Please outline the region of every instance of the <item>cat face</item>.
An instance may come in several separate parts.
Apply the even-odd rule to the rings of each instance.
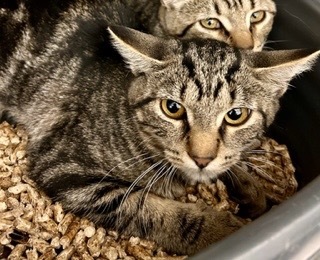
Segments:
[[[179,169],[191,179],[206,181],[229,169],[233,165],[238,162],[245,152],[259,144],[259,139],[264,132],[267,124],[272,120],[278,105],[274,100],[274,96],[255,78],[253,72],[244,64],[239,66],[241,57],[237,57],[228,47],[212,58],[210,58],[216,50],[211,45],[203,45],[204,51],[199,51],[192,44],[188,46],[182,46],[180,52],[186,53],[177,60],[169,63],[163,70],[140,77],[133,85],[130,94],[132,104],[138,104],[141,98],[148,101],[136,110],[137,117],[141,136],[152,151],[156,154],[162,154],[166,161]],[[223,69],[219,71],[216,64],[223,64]],[[140,86],[145,86],[141,90]]]
[[[159,12],[160,25],[164,33],[175,37],[187,39],[192,38],[210,38],[225,42],[230,45],[240,48],[247,49],[252,49],[256,51],[261,50],[272,27],[274,16],[276,12],[276,8],[275,3],[271,0],[209,0],[205,1],[201,0],[189,0],[185,1],[165,0],[161,0],[162,5]]]
[[[216,41],[204,40],[178,42],[173,40],[167,41],[130,30],[113,35],[116,47],[128,62],[130,68],[136,77],[129,89],[129,102],[134,110],[136,123],[139,128],[139,134],[145,144],[153,154],[159,156],[168,164],[172,165],[181,171],[186,178],[196,181],[209,181],[236,164],[250,150],[259,144],[259,140],[272,122],[279,107],[279,99],[285,93],[289,80],[296,74],[308,69],[311,61],[320,53],[311,54],[303,51],[253,52],[237,50]],[[134,42],[135,37],[139,38],[138,43]]]

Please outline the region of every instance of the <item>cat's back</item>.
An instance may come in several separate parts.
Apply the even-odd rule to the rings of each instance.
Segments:
[[[50,42],[54,42],[57,37],[61,39],[68,35],[77,26],[84,26],[83,31],[91,31],[88,27],[93,26],[93,21],[90,24],[90,19],[105,27],[109,24],[117,24],[131,27],[135,27],[135,23],[132,16],[127,8],[121,4],[119,0],[104,1],[98,0],[10,0],[0,1],[0,70],[4,71],[13,67],[15,62],[20,61],[25,61],[42,53],[47,49],[51,47]],[[87,23],[81,23],[81,20],[89,22]]]
[[[0,29],[6,32],[6,38],[1,37],[1,46],[8,46],[4,49],[0,48],[1,55],[0,74],[0,97],[7,102],[7,106],[15,107],[18,103],[28,109],[32,106],[30,120],[34,117],[33,113],[37,114],[37,118],[46,117],[47,111],[53,111],[52,117],[59,117],[56,107],[61,107],[69,111],[76,111],[79,105],[90,100],[101,90],[101,86],[108,86],[110,92],[112,87],[124,85],[125,77],[128,73],[120,57],[114,50],[109,39],[107,28],[109,24],[129,24],[134,26],[134,22],[126,9],[116,1],[107,2],[98,0],[86,1],[82,0],[56,1],[46,1],[42,2],[37,0],[26,1],[22,0],[19,4],[1,8],[0,19],[6,22],[0,25]],[[42,100],[45,95],[47,101]],[[80,92],[82,95],[73,95]]]
[[[66,71],[69,69],[67,60],[73,60],[73,64],[78,63],[74,60],[87,60],[90,55],[92,60],[102,58],[114,54],[107,36],[107,27],[111,24],[117,24],[135,27],[135,22],[129,12],[119,1],[85,0],[47,0],[43,1],[37,0],[13,0],[15,1],[0,2],[0,86],[7,86],[15,81],[16,85],[25,80],[26,75],[32,75],[35,73],[42,74],[43,79],[48,78],[48,72],[51,77],[55,70],[64,66]]]
[[[23,57],[24,49],[33,48],[34,50],[38,49],[45,44],[45,39],[48,39],[54,28],[59,21],[61,16],[76,0],[64,0],[66,1],[59,0],[55,1],[47,0],[43,1],[35,0],[28,1],[22,0],[9,0],[7,1],[0,1],[0,8],[0,56],[1,66],[7,63],[12,58],[18,59]]]

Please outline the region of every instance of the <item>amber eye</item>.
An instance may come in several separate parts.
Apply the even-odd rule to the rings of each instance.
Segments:
[[[247,108],[234,108],[227,113],[224,118],[226,123],[229,125],[233,126],[237,126],[243,124],[249,119],[251,112],[251,110]]]
[[[179,103],[169,99],[164,99],[166,100],[161,100],[161,108],[164,114],[170,118],[178,120],[178,119],[182,119],[185,116],[186,112],[185,108]]]
[[[222,28],[222,24],[221,23],[218,19],[212,18],[208,18],[206,19],[200,20],[200,23],[204,28],[213,30],[220,29]]]
[[[258,23],[264,20],[266,15],[266,12],[264,11],[257,11],[253,13],[250,18],[250,23],[253,24]]]

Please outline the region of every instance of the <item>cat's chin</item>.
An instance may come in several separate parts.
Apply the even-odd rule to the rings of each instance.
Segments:
[[[214,180],[218,178],[227,170],[225,169],[219,171],[215,171],[204,169],[184,169],[183,168],[182,173],[189,184],[204,183],[209,184]]]

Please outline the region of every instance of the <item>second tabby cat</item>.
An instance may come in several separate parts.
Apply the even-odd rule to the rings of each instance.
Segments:
[[[153,34],[160,36],[169,36],[181,38],[210,38],[225,42],[233,46],[246,49],[252,49],[257,51],[262,49],[273,24],[273,19],[276,12],[276,6],[273,0],[150,0],[140,0],[136,1],[129,1],[130,5],[138,12],[138,17],[142,22],[147,30]]]

